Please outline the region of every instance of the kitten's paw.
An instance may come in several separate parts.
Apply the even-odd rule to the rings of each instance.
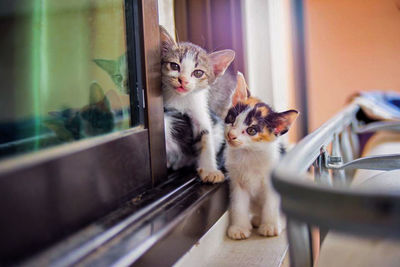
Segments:
[[[206,170],[202,168],[198,168],[197,171],[200,177],[203,182],[215,183],[219,183],[224,181],[225,179],[224,175],[221,171],[217,170]]]
[[[267,237],[278,236],[282,231],[282,227],[278,224],[280,223],[269,223],[265,224],[261,224],[258,229],[258,233],[263,236],[269,236]]]
[[[239,240],[246,239],[250,236],[251,232],[250,229],[248,229],[244,227],[232,225],[230,226],[229,227],[227,233],[228,237],[235,240]]]
[[[256,215],[255,214],[252,218],[251,223],[253,227],[257,228],[259,227],[261,223],[261,220],[260,216]]]

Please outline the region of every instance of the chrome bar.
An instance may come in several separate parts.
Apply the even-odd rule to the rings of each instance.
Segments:
[[[332,145],[332,152],[330,157],[329,158],[329,165],[336,166],[341,166],[343,162],[342,153],[341,155],[338,133],[335,133],[333,138]],[[332,170],[332,176],[334,183],[341,185],[346,185],[346,179],[344,170],[343,170],[339,168],[331,168]],[[346,129],[345,127],[344,130]],[[334,161],[332,160],[335,159]]]
[[[320,228],[329,229],[367,236],[380,236],[400,239],[400,195],[392,191],[367,191],[360,188],[349,187],[347,183],[330,183],[330,172],[340,176],[343,171],[358,168],[381,170],[400,169],[400,155],[387,155],[357,159],[360,153],[359,149],[360,145],[355,132],[365,133],[374,130],[398,129],[394,123],[374,124],[373,127],[368,125],[360,127],[356,115],[360,108],[354,103],[348,106],[316,130],[304,138],[284,156],[272,173],[272,181],[273,185],[281,197],[281,208],[286,215],[288,220],[303,225],[314,225]],[[290,246],[291,256],[294,260],[302,262],[304,258],[297,256],[299,243],[295,241]],[[315,182],[310,179],[307,170],[314,165]],[[288,231],[290,243],[295,234],[289,231],[299,231],[294,227],[289,227]],[[332,143],[332,156],[327,151],[327,147]],[[342,156],[352,160],[344,162]],[[347,152],[350,143],[352,153]],[[337,140],[341,134],[341,143]],[[304,266],[310,266],[307,261]],[[346,148],[341,151],[341,146]]]
[[[355,132],[358,133],[367,133],[379,131],[383,130],[392,131],[400,131],[400,122],[384,121],[381,121],[377,122],[369,123],[368,125],[358,126],[356,127]]]
[[[288,152],[278,165],[276,169],[287,169],[296,173],[305,173],[319,155],[321,147],[329,144],[332,140],[334,133],[340,133],[345,127],[349,126],[356,113],[360,108],[356,105],[350,105],[337,115],[323,125],[317,130],[303,138],[292,150]]]
[[[327,163],[326,165],[325,153],[321,152],[321,154],[316,160],[314,163],[314,170],[315,180],[316,182],[321,184],[325,184],[329,186],[332,186],[332,180],[329,171],[326,167]]]
[[[301,222],[294,220],[288,219],[287,226],[287,232],[289,243],[290,259],[290,263],[291,267],[313,266],[312,261],[311,240],[310,235],[310,231],[307,225]]]
[[[350,128],[346,128],[340,135],[340,145],[343,157],[343,162],[346,163],[351,161],[355,159],[351,143],[350,134],[349,132]],[[351,182],[352,178],[355,174],[355,170],[353,169],[345,169],[345,174],[347,181],[347,182]]]
[[[387,171],[391,170],[400,169],[400,154],[389,154],[391,155],[370,156],[361,158],[348,162],[344,164],[329,164],[328,162],[327,168],[335,170],[361,169],[378,170],[382,170]]]

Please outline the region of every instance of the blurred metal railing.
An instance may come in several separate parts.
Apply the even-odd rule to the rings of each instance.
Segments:
[[[286,154],[272,173],[273,184],[281,197],[281,207],[287,218],[287,231],[289,242],[290,261],[292,266],[313,266],[313,260],[310,229],[314,226],[325,230],[331,229],[354,234],[400,238],[400,194],[367,191],[354,188],[349,188],[355,169],[364,169],[387,170],[400,169],[400,154],[359,158],[360,149],[357,134],[382,130],[400,131],[400,124],[392,122],[377,122],[364,125],[355,117],[360,108],[356,104],[351,104],[321,127],[301,140],[295,147]]]

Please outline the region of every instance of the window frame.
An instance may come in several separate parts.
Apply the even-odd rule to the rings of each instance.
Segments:
[[[55,147],[24,155],[2,160],[0,164],[0,194],[3,198],[0,202],[0,210],[7,215],[0,218],[0,233],[3,238],[0,242],[0,252],[3,261],[7,262],[29,256],[107,214],[141,193],[159,184],[166,176],[166,159],[163,114],[163,102],[161,88],[160,49],[157,0],[125,0],[128,65],[130,70],[135,66],[139,67],[136,78],[133,71],[129,72],[129,86],[138,85],[140,97],[143,89],[145,105],[144,112],[144,128],[138,127]],[[140,58],[135,58],[135,51],[139,51]]]

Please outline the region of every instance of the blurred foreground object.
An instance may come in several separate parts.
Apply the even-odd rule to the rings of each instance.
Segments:
[[[396,94],[375,92],[366,94],[362,93],[346,108],[299,142],[282,160],[273,173],[273,182],[282,199],[281,207],[288,219],[288,234],[291,266],[313,266],[318,259],[317,251],[311,242],[311,228],[318,227],[321,233],[321,255],[329,258],[320,259],[323,267],[328,262],[333,266],[342,266],[338,261],[347,259],[349,251],[328,253],[324,251],[325,243],[328,248],[333,231],[365,238],[383,238],[400,239],[400,180],[392,179],[397,177],[400,169],[400,134],[400,125],[398,105],[400,97]],[[380,133],[389,131],[399,138],[394,138],[396,145],[387,146],[379,153],[364,153],[363,148],[372,146],[365,142],[375,133]],[[368,181],[372,186],[363,185],[358,181],[361,171],[355,169],[373,169],[376,175]],[[351,254],[355,256],[351,266],[366,266],[357,264],[357,257],[365,258],[366,252],[362,250],[362,246],[354,245]],[[394,250],[400,251],[399,243],[393,242]],[[371,267],[376,261],[370,260]],[[370,253],[371,257],[378,254]],[[310,174],[313,179],[309,179]]]

